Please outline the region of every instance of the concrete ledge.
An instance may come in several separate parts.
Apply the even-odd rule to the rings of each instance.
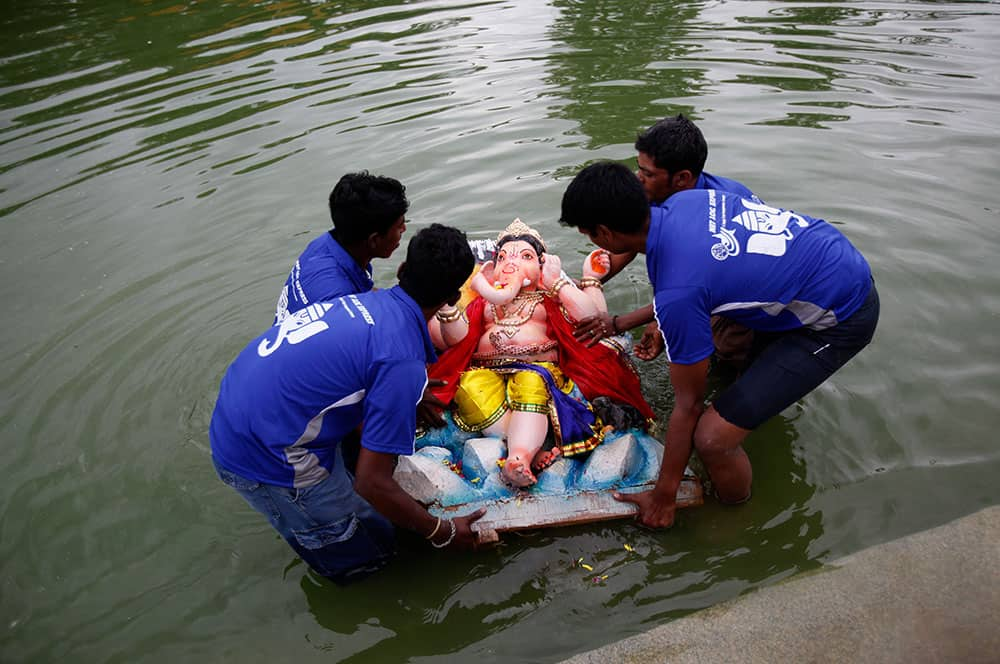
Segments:
[[[1000,506],[994,506],[937,528],[866,549],[820,569],[699,612],[639,635],[566,660],[572,664],[606,664],[610,662],[670,662],[700,664],[716,662],[811,662],[1000,663]]]

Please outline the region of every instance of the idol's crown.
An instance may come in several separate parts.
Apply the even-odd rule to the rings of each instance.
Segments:
[[[540,235],[536,230],[527,225],[517,217],[511,224],[498,235],[497,242],[498,246],[504,243],[504,239],[527,236],[533,238],[539,242],[544,250],[545,244]]]

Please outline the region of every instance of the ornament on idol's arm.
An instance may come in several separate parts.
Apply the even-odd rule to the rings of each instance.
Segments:
[[[544,255],[545,260],[539,285],[540,289],[547,290],[549,295],[555,299],[559,299],[560,293],[564,287],[568,286],[576,290],[575,284],[571,278],[562,270],[561,264],[561,260],[558,256],[549,254]]]
[[[603,249],[596,249],[585,257],[582,269],[582,277],[578,283],[580,289],[586,296],[590,298],[597,310],[597,315],[592,322],[588,322],[590,334],[588,341],[595,342],[607,336],[614,330],[614,322],[608,315],[607,303],[603,293],[603,279],[610,273],[611,261],[609,252]]]
[[[445,324],[457,321],[462,317],[462,309],[456,306],[446,304],[437,311],[435,315],[436,319],[442,324]]]

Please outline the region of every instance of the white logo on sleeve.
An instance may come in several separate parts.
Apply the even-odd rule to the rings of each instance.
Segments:
[[[264,338],[257,347],[258,356],[266,357],[275,352],[285,340],[294,345],[328,329],[329,325],[322,319],[325,314],[334,304],[321,302],[309,306],[285,317],[278,326],[278,333],[273,343]]]
[[[276,305],[276,315],[275,313],[276,324],[280,323],[288,316],[288,285],[286,284],[282,289]]]

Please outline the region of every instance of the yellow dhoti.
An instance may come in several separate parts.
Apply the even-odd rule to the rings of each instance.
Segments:
[[[473,368],[461,373],[454,399],[457,408],[453,413],[456,424],[465,431],[478,432],[494,424],[509,410],[538,413],[550,415],[550,396],[545,380],[535,372],[487,368]],[[562,373],[557,364],[550,362],[534,362],[533,365],[542,367],[548,370],[559,390],[566,394],[573,390],[574,382]]]

